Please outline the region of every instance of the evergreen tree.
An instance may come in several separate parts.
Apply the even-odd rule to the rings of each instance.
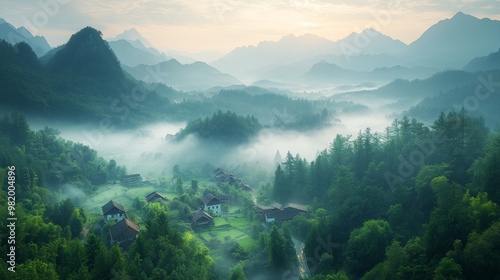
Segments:
[[[289,198],[289,185],[287,185],[287,181],[286,176],[284,172],[281,168],[281,165],[278,165],[276,169],[275,174],[273,190],[273,197],[278,201],[282,203],[286,202]]]
[[[231,268],[230,272],[229,277],[230,280],[245,280],[246,278],[243,268],[243,264],[239,263],[237,264]]]
[[[279,270],[285,268],[287,264],[287,260],[286,241],[282,233],[278,229],[274,224],[270,233],[268,246],[267,251],[268,249],[269,259],[271,264],[274,269]]]

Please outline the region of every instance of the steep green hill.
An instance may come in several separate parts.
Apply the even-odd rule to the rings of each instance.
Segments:
[[[199,137],[206,140],[213,140],[228,143],[233,143],[237,144],[249,141],[251,137],[255,136],[261,128],[259,121],[254,117],[247,116],[245,117],[236,115],[235,113],[218,111],[211,116],[213,117],[201,118],[189,122],[185,128],[176,135],[176,139],[181,140],[191,134],[197,135]]]

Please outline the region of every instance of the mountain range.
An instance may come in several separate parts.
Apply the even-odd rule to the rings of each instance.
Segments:
[[[256,46],[246,46],[237,48],[232,51],[223,57],[210,64],[224,72],[230,73],[238,77],[254,79],[257,77],[263,78],[261,73],[271,71],[276,68],[283,67],[300,62],[309,65],[319,62],[318,57],[322,55],[331,55],[344,56],[365,55],[387,55],[391,56],[401,53],[406,45],[400,41],[388,37],[379,32],[372,29],[367,29],[360,33],[353,33],[341,40],[335,42],[312,34],[307,34],[300,36],[296,36],[292,34],[282,37],[278,42],[266,41],[261,42]],[[370,43],[363,47],[358,47],[357,38],[364,36],[369,36],[365,34],[370,34]]]
[[[371,71],[356,71],[343,68],[335,64],[323,60],[313,65],[310,70],[297,80],[300,81],[305,85],[313,85],[318,88],[324,87],[339,86],[350,84],[372,83],[379,84],[385,84],[397,79],[405,79],[410,80],[421,79],[429,77],[436,73],[436,69],[425,67],[413,67],[411,68],[398,65],[390,67],[383,67],[377,68]]]
[[[223,73],[203,62],[198,61],[190,64],[182,64],[173,58],[155,65],[147,65],[143,64],[132,67],[123,66],[124,70],[137,80],[141,80],[147,82],[153,82],[166,84],[178,90],[189,91],[204,90],[218,86],[228,86],[240,84],[242,82],[230,75]]]
[[[162,52],[157,49],[143,36],[134,28],[132,28],[114,37],[107,40],[120,61],[123,64],[127,66],[132,67],[139,65],[139,64],[152,65],[174,58],[183,63],[193,63],[195,60],[191,58],[172,51]]]
[[[453,69],[462,69],[471,59],[497,51],[500,45],[500,20],[481,19],[459,12],[452,17],[438,22],[425,31],[419,38],[409,45],[385,35],[373,29],[367,29],[359,33],[354,32],[342,39],[333,41],[311,34],[297,36],[290,34],[277,41],[264,41],[254,46],[241,46],[209,64],[213,69],[199,63],[196,67],[188,66],[195,62],[190,58],[175,54],[170,55],[157,49],[135,29],[130,29],[108,40],[109,45],[124,68],[136,78],[142,79],[148,66],[158,69],[158,65],[173,59],[187,67],[180,67],[172,62],[163,66],[170,65],[169,73],[174,77],[173,71],[184,71],[177,76],[185,76],[188,70],[195,71],[197,79],[180,78],[178,81],[192,82],[197,80],[201,82],[191,87],[186,84],[176,83],[171,79],[163,79],[168,85],[183,89],[204,89],[201,85],[227,86],[228,82],[242,81],[247,84],[268,84],[286,88],[300,83],[315,87],[320,83],[326,86],[336,85],[340,83],[357,83],[361,79],[375,81],[380,85],[396,78],[413,79],[427,77],[442,70]],[[49,52],[50,46],[42,36],[33,36],[23,27],[15,28],[4,20],[0,20],[0,37],[12,44],[25,40],[39,57],[47,53],[41,60],[45,63],[58,49]],[[215,69],[228,75],[217,75]],[[463,69],[473,70],[472,65]],[[204,74],[201,69],[207,70]],[[320,69],[327,71],[321,73]]]
[[[172,59],[153,65],[142,64],[132,67],[121,64],[107,41],[103,40],[100,32],[90,27],[86,27],[73,35],[66,44],[60,46],[39,59],[28,44],[23,42],[13,45],[0,39],[0,95],[3,109],[14,109],[35,114],[58,116],[69,116],[73,118],[86,120],[107,118],[115,120],[133,121],[121,113],[134,109],[137,114],[133,120],[143,120],[167,112],[174,115],[184,112],[184,105],[174,108],[168,96],[173,92],[182,99],[182,94],[169,87],[162,87],[161,91],[155,91],[154,85],[148,85],[137,80],[148,82],[160,82],[187,91],[226,87],[241,83],[237,78],[223,73],[203,62],[184,64]],[[477,85],[479,75],[497,74],[497,72],[483,72],[499,68],[499,51],[475,58],[466,63],[465,71],[446,71],[435,74],[428,78],[423,77],[436,70],[432,68],[399,66],[381,67],[368,71],[351,70],[323,60],[313,64],[302,75],[299,70],[296,82],[330,86],[335,81],[342,84],[380,80],[393,81],[375,90],[358,91],[333,96],[332,101],[339,100],[369,103],[386,99],[398,105],[384,104],[401,109],[406,109],[426,98],[434,98],[441,93],[447,93],[446,99],[435,99],[437,109],[445,107],[444,100],[449,104],[451,100],[459,105],[462,101],[455,96],[463,97],[467,91],[461,91],[455,95],[449,91]],[[149,95],[146,101],[130,105],[127,97],[132,92],[137,92],[137,88]],[[281,85],[277,81],[262,80],[254,85],[269,86]],[[361,54],[362,57],[377,57],[383,54]],[[416,75],[422,75],[421,79],[414,79]],[[295,40],[292,36],[286,40]],[[129,106],[122,107],[117,105],[122,104]],[[494,115],[493,111],[486,114]],[[484,71],[476,73],[470,71]]]
[[[442,112],[457,110],[463,107],[472,115],[484,117],[487,127],[494,128],[500,125],[500,117],[497,112],[500,105],[500,97],[495,93],[498,89],[497,82],[500,78],[500,50],[486,56],[474,58],[461,70],[450,70],[437,73],[428,78],[411,80],[397,79],[377,89],[348,92],[331,96],[331,100],[357,102],[391,112],[396,112],[396,116],[408,115],[423,121],[433,121]]]
[[[32,48],[36,55],[40,57],[50,51],[51,47],[43,36],[34,36],[24,27],[16,28],[4,20],[5,19],[0,18],[0,40],[4,40],[10,44],[14,45],[20,42],[26,42]]]
[[[184,63],[165,54],[157,49],[134,28],[106,41],[85,29],[74,35],[89,37],[77,40],[72,37],[67,44],[51,50],[32,65],[42,63],[49,71],[64,74],[71,72],[84,75],[97,75],[93,78],[108,77],[115,75],[124,75],[123,70],[136,79],[148,82],[160,82],[179,90],[191,91],[242,84],[240,77],[253,77],[242,81],[255,85],[282,88],[312,85],[318,87],[344,86],[365,83],[381,86],[397,79],[413,80],[426,78],[445,69],[462,69],[469,72],[485,71],[498,68],[500,37],[493,34],[500,34],[500,21],[476,18],[459,12],[452,18],[440,21],[431,27],[409,46],[372,29],[367,29],[360,33],[353,33],[341,40],[333,41],[310,34],[300,36],[288,35],[276,42],[264,41],[255,46],[238,47],[210,65],[203,62]],[[18,43],[11,38],[20,39],[23,35],[24,40],[35,52],[38,57],[50,48],[43,37],[31,35],[24,27],[15,28],[4,20],[0,20],[0,32],[7,42],[13,44]],[[89,55],[91,50],[96,52],[89,56],[68,56],[67,53],[84,53]],[[84,42],[88,45],[66,45],[73,42]],[[120,80],[122,76],[115,76],[114,80]],[[93,44],[101,39],[102,44]],[[87,67],[79,67],[80,63]],[[387,87],[382,91],[387,92]]]
[[[464,70],[470,72],[487,71],[489,70],[500,69],[500,48],[497,52],[489,54],[490,55],[475,58],[470,61],[464,68]]]
[[[469,61],[478,56],[482,56],[495,51],[500,47],[500,21],[485,18],[481,19],[459,12],[452,17],[438,22],[425,31],[419,38],[409,45],[389,37],[372,29],[367,29],[360,33],[353,33],[345,38],[335,41],[308,34],[300,36],[288,35],[275,42],[262,42],[255,46],[238,47],[223,57],[210,64],[223,71],[234,75],[243,80],[268,80],[278,82],[295,81],[297,77],[305,74],[317,63],[324,61],[333,63],[340,67],[351,70],[371,71],[377,68],[399,66],[412,68],[417,67],[433,68],[437,70],[460,69]]]

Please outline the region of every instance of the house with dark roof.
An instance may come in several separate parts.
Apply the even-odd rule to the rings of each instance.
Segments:
[[[133,185],[142,182],[143,180],[140,174],[129,174],[131,175],[126,175],[122,176],[120,180],[121,184],[126,185]]]
[[[220,214],[222,211],[222,202],[216,197],[212,194],[211,193],[207,193],[206,195],[202,197],[202,200],[204,204],[204,208],[203,209],[204,211],[208,211],[210,210],[215,214]]]
[[[149,193],[151,194],[146,195],[146,202],[149,203],[155,202],[158,201],[168,201],[168,198],[161,194],[161,193],[154,191],[156,192]]]
[[[193,217],[192,221],[194,225],[206,225],[210,224],[213,220],[213,217],[206,212],[200,209],[197,211],[192,213],[192,217]]]
[[[119,244],[119,246],[126,250],[137,236],[140,231],[140,226],[137,224],[126,218],[124,218],[109,228],[110,239],[111,245],[115,244]]]
[[[250,192],[254,190],[249,186],[249,185],[242,182],[241,181],[239,185],[244,191],[248,191]]]
[[[221,168],[216,168],[216,169],[212,171],[212,176],[215,177],[216,177],[226,172]]]
[[[301,204],[295,203],[288,203],[283,207],[283,211],[284,210],[288,208],[298,211],[307,212],[309,207],[309,206]]]
[[[228,173],[221,168],[216,168],[212,173],[212,175],[217,184],[221,185],[222,183],[226,183],[230,184],[234,183],[238,181],[234,176],[233,174]]]
[[[247,184],[246,184],[241,180],[236,178],[233,174],[229,173],[228,173],[221,168],[218,168],[213,171],[212,172],[212,176],[215,182],[220,186],[224,183],[230,184],[234,184],[234,185],[239,187],[244,190],[250,192],[254,190]]]
[[[102,206],[103,219],[105,223],[112,220],[119,221],[125,218],[126,218],[126,213],[124,207],[120,204],[112,200]]]
[[[277,209],[264,213],[264,216],[267,223],[277,223],[279,224],[285,221],[287,221],[292,220],[295,216],[299,215],[308,211],[307,206],[303,205],[295,204],[287,204],[286,206],[281,209]]]
[[[276,210],[280,210],[281,209],[281,205],[280,204],[276,202],[269,205],[262,205],[255,203],[254,208],[254,210],[256,213],[264,215],[265,214]]]
[[[223,203],[228,203],[230,200],[230,195],[224,194],[222,194],[218,196],[218,198],[221,202],[221,203],[225,204]]]

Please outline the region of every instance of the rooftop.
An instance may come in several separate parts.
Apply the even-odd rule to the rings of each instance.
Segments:
[[[117,209],[123,212],[125,212],[125,211],[124,207],[120,204],[112,200],[111,200],[103,206],[102,207],[102,211],[105,216],[110,210]]]
[[[212,194],[211,193],[207,193],[206,195],[202,197],[202,199],[203,203],[208,205],[209,204],[213,205],[215,204],[219,204],[221,203],[219,199]]]
[[[152,201],[155,197],[158,197],[165,200],[167,200],[169,199],[160,193],[156,191],[155,191],[147,195],[146,196],[146,201],[148,202]]]
[[[126,218],[124,218],[109,228],[109,232],[110,232],[112,238],[115,239],[128,229],[130,229],[138,233],[139,233],[141,227],[130,220]]]
[[[200,210],[197,211],[192,213],[192,216],[194,220],[197,220],[203,217],[204,217],[210,220],[213,220],[213,217],[208,214],[207,212]]]

